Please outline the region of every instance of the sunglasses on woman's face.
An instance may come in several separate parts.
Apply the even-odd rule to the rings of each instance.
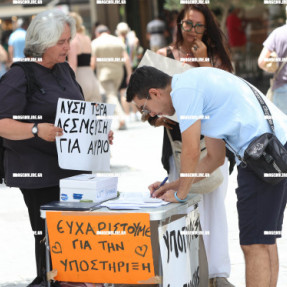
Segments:
[[[195,29],[195,33],[199,34],[203,34],[206,28],[205,25],[201,24],[198,23],[194,25],[192,21],[188,20],[182,20],[180,23],[182,30],[186,32],[190,32],[193,28]]]

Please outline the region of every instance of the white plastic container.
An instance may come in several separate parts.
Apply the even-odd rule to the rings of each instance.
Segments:
[[[75,176],[71,177],[60,180],[60,201],[73,202],[88,201],[99,202],[117,197],[117,191],[118,177],[96,177],[96,175],[90,174],[82,174]]]

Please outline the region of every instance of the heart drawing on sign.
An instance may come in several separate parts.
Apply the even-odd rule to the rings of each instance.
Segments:
[[[142,245],[144,246],[137,246],[135,250],[135,253],[143,257],[145,257],[145,255],[147,251],[148,248],[147,245]]]
[[[55,242],[55,243],[52,247],[52,252],[56,254],[62,253],[62,251],[61,244],[59,242]]]

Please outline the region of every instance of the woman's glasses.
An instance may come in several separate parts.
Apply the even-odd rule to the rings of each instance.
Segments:
[[[182,20],[180,23],[181,26],[183,31],[188,32],[189,32],[194,28],[196,33],[199,34],[203,34],[206,28],[205,25],[201,24],[198,23],[194,25],[192,21],[186,20]]]

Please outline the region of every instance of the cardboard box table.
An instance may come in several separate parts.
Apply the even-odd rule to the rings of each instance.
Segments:
[[[47,271],[50,271],[50,252],[52,259],[53,269],[58,269],[58,275],[55,279],[61,281],[125,284],[158,284],[162,286],[178,287],[184,285],[173,283],[167,283],[171,274],[165,270],[180,268],[177,272],[190,273],[189,277],[185,279],[187,284],[196,284],[193,286],[206,286],[208,278],[206,272],[207,264],[203,254],[202,262],[198,263],[199,251],[204,249],[202,242],[187,253],[188,245],[192,246],[192,240],[196,238],[200,239],[200,236],[192,234],[184,235],[180,231],[192,232],[194,226],[199,223],[199,218],[194,217],[187,222],[188,214],[197,213],[198,209],[197,203],[202,199],[200,195],[189,195],[189,200],[185,204],[173,203],[157,208],[146,208],[139,210],[110,210],[106,208],[101,208],[91,212],[64,211],[41,211],[42,217],[46,219],[46,234],[50,234],[47,242]],[[188,263],[181,268],[176,260],[181,257]],[[182,221],[185,226],[194,225],[191,229],[181,227]],[[184,270],[186,266],[190,269],[192,264],[192,270]],[[180,278],[182,274],[174,273]]]

